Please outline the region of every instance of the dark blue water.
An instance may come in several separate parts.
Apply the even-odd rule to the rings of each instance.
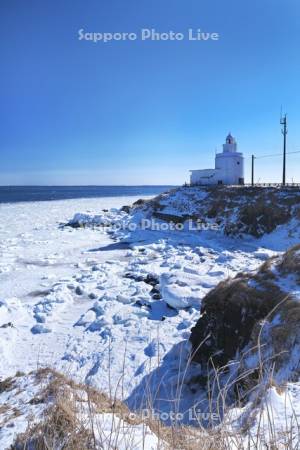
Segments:
[[[175,186],[51,186],[0,186],[0,203],[9,203],[35,201],[43,201],[68,199],[89,198],[113,197],[126,196],[153,196],[166,191],[174,187]]]

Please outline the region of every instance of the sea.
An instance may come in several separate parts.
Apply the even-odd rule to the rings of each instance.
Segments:
[[[91,198],[141,196],[154,196],[176,187],[177,186],[161,185],[152,186],[146,185],[148,186],[0,186],[0,203],[34,202],[39,201],[61,200],[70,199]]]

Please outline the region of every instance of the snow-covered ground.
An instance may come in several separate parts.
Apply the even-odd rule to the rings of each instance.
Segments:
[[[127,411],[119,407],[111,407],[109,400],[104,397],[93,397],[82,385],[74,385],[67,379],[53,371],[46,369],[45,373],[41,370],[34,371],[27,375],[20,374],[8,380],[6,386],[0,392],[0,441],[1,449],[10,449],[15,442],[16,436],[20,439],[24,436],[23,444],[19,443],[17,448],[26,448],[36,448],[28,443],[28,434],[27,436],[29,421],[32,432],[35,426],[43,426],[43,422],[48,420],[49,425],[44,426],[43,431],[50,430],[50,436],[42,435],[47,443],[47,448],[53,448],[58,449],[63,447],[58,442],[58,437],[54,438],[55,434],[55,419],[51,420],[51,414],[59,414],[67,420],[74,420],[73,437],[70,430],[60,429],[76,441],[80,438],[80,429],[84,429],[86,434],[90,433],[93,437],[95,448],[100,448],[104,450],[139,450],[144,448],[148,450],[163,450],[167,448],[162,440],[157,437],[143,421],[129,421]],[[80,448],[77,443],[76,447],[85,450],[85,443]],[[36,431],[36,436],[41,435],[41,431]]]
[[[106,228],[96,227],[74,228],[61,226],[78,212],[87,214],[85,222],[91,222],[90,216],[101,214],[110,223],[129,219],[116,208],[133,203],[137,198],[118,198],[70,200],[0,205],[0,380],[19,371],[27,372],[40,367],[51,367],[68,374],[78,381],[91,384],[110,395],[126,400],[130,407],[141,406],[146,392],[150,390],[154,400],[158,385],[165,386],[165,397],[158,400],[161,411],[171,411],[167,396],[175,392],[187,395],[180,408],[192,407],[194,392],[187,387],[177,389],[185,375],[185,367],[188,356],[190,331],[198,319],[201,301],[208,291],[221,281],[242,271],[253,271],[277,250],[282,250],[282,243],[268,237],[266,242],[252,238],[242,240],[225,237],[218,231],[195,232],[138,230],[132,233],[120,232],[113,236],[123,236],[122,243],[112,239]],[[108,208],[110,212],[100,212]]]
[[[1,235],[0,284],[1,345],[3,353],[0,370],[1,377],[12,375],[18,370],[27,371],[46,364],[72,373],[79,379],[91,382],[105,390],[116,385],[126,367],[123,382],[124,396],[128,395],[145,374],[150,363],[164,356],[176,343],[188,338],[190,329],[198,317],[200,299],[222,279],[244,269],[256,268],[269,252],[258,254],[232,248],[227,250],[214,241],[204,242],[200,238],[197,246],[184,245],[183,235],[178,234],[171,243],[166,233],[144,232],[150,243],[144,245],[139,242],[130,249],[123,248],[116,243],[102,229],[61,227],[77,212],[98,213],[102,210],[134,202],[135,198],[110,198],[110,199],[76,200],[1,205],[0,231]],[[150,284],[127,277],[128,273],[135,278],[153,273],[161,277],[163,298],[173,307],[183,307],[193,304],[193,308],[176,310],[167,306],[166,301],[154,300],[150,294],[152,288]],[[111,372],[109,381],[108,372],[109,365]],[[126,347],[125,364],[123,360]]]
[[[0,205],[0,285],[1,349],[3,353],[0,372],[2,377],[13,374],[17,370],[25,370],[49,363],[54,366],[59,365],[59,361],[64,357],[71,340],[82,335],[82,328],[74,326],[78,320],[95,302],[98,297],[96,291],[95,298],[89,298],[86,294],[76,295],[84,285],[81,281],[88,273],[93,273],[99,264],[116,261],[117,266],[125,259],[125,251],[116,249],[110,250],[111,240],[105,233],[90,229],[61,228],[61,223],[65,223],[78,211],[94,213],[106,208],[117,207],[135,200],[135,197],[122,198],[70,200],[46,202],[22,203]],[[37,333],[48,329],[52,330],[48,333]],[[91,345],[97,347],[97,340]]]

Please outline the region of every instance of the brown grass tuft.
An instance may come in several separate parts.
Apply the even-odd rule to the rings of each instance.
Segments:
[[[14,379],[11,377],[9,377],[2,381],[0,381],[0,394],[6,391],[9,391],[13,389],[14,385]]]
[[[292,274],[296,274],[299,278],[299,282],[300,280],[300,244],[298,244],[291,248],[283,255],[281,263],[278,266],[279,271],[283,274],[285,275]]]

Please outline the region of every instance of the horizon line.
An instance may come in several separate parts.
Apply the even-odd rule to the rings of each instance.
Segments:
[[[179,186],[179,184],[142,184],[130,185],[120,184],[122,185],[114,184],[101,185],[91,184],[87,184],[89,185],[83,184],[76,185],[74,184],[68,184],[64,185],[60,184],[42,184],[23,184],[1,185],[0,183],[0,188],[9,187],[167,187],[171,186],[170,187],[174,186],[175,187]]]

